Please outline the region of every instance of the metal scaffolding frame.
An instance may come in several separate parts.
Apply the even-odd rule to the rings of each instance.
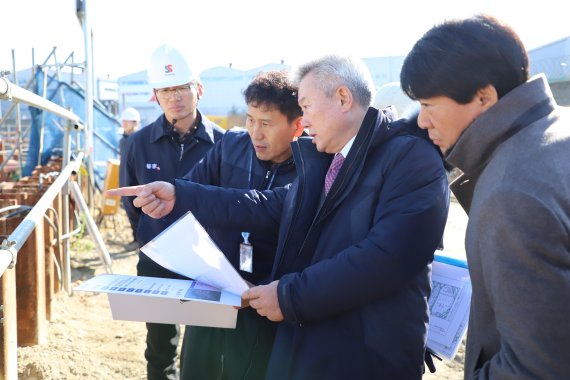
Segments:
[[[63,252],[65,262],[62,266],[63,278],[63,286],[70,295],[72,293],[71,284],[70,249],[69,240],[73,235],[69,233],[70,225],[69,215],[70,203],[70,196],[73,196],[80,209],[85,215],[88,230],[94,239],[99,251],[101,259],[108,273],[112,273],[111,264],[111,259],[98,229],[92,217],[89,209],[76,182],[72,179],[72,175],[78,174],[80,166],[84,157],[85,152],[76,152],[74,161],[70,163],[71,151],[71,130],[82,131],[83,125],[80,119],[76,114],[29,91],[13,84],[5,77],[0,77],[0,99],[24,103],[34,107],[42,109],[60,116],[67,120],[64,130],[64,150],[62,170],[56,180],[48,189],[20,224],[4,241],[0,246],[0,277],[7,269],[15,267],[18,252],[34,229],[42,219],[49,205],[61,190],[64,196],[63,215]]]

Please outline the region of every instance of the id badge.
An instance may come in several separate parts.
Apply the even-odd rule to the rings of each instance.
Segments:
[[[247,272],[252,273],[252,267],[253,249],[252,245],[248,241],[249,236],[249,232],[241,232],[243,239],[244,237],[244,242],[240,244],[240,270]]]

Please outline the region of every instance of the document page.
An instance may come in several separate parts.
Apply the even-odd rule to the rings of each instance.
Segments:
[[[472,288],[466,262],[437,255],[432,268],[432,291],[429,300],[430,316],[427,345],[431,350],[449,360],[453,359],[459,347],[466,332],[468,323]]]
[[[246,282],[229,262],[191,212],[189,212],[140,249],[144,253],[160,265],[174,272],[215,287],[241,296],[243,292],[249,288]]]
[[[98,292],[139,296],[167,298],[178,300],[193,300],[217,303],[228,305],[237,306],[241,306],[241,297],[234,294],[225,292],[206,284],[191,280],[170,279],[127,275],[111,274],[102,274],[84,282],[74,289],[79,291]]]

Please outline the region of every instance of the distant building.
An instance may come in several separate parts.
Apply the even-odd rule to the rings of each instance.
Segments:
[[[199,107],[202,112],[219,122],[228,115],[242,115],[247,111],[242,92],[258,72],[291,68],[282,62],[278,64],[269,64],[248,70],[233,69],[231,63],[226,67],[216,67],[205,70],[200,75],[204,88],[204,95],[200,101]],[[118,115],[127,107],[134,107],[141,113],[141,125],[148,124],[156,119],[162,112],[147,81],[146,71],[141,71],[118,78],[117,85],[107,79],[97,79],[96,98],[104,103],[111,113]],[[531,75],[542,72],[546,75],[558,104],[570,107],[570,36],[529,51]],[[387,83],[398,82],[404,56],[362,58],[370,71],[377,90]],[[85,80],[81,74],[62,73],[62,81],[83,84]],[[31,69],[18,72],[18,85],[24,87],[30,75]],[[0,115],[5,114],[9,106],[9,102],[0,102]]]
[[[369,69],[373,80],[377,90],[387,83],[394,82],[399,82],[401,69],[405,56],[389,56],[387,57],[379,57],[363,58],[363,60]]]
[[[216,67],[205,70],[199,75],[204,87],[204,94],[199,104],[199,109],[216,121],[216,117],[223,117],[233,114],[244,114],[247,108],[243,96],[243,91],[259,72],[274,70],[287,70],[291,67],[282,63],[277,64],[268,64],[248,70],[240,70],[233,68],[229,65],[225,67]],[[122,77],[118,79],[119,111],[127,107],[135,107],[141,114],[141,123],[145,125],[154,120],[159,115],[161,111],[156,102],[152,90],[147,81],[146,72],[142,71]],[[404,57],[378,57],[362,59],[370,70],[377,89],[389,82],[398,81],[400,72]]]
[[[239,70],[228,67],[217,67],[205,70],[199,75],[204,86],[204,96],[199,105],[200,109],[205,113],[209,115],[245,114],[247,108],[243,96],[243,92],[256,75],[260,72],[274,70],[288,70],[289,66],[282,64],[269,64],[249,70]]]
[[[117,81],[108,79],[96,79],[96,98],[104,105],[108,112],[114,115],[118,115],[118,85]]]
[[[146,71],[141,71],[118,78],[118,93],[119,115],[126,107],[134,107],[141,114],[141,126],[145,126],[154,121],[162,112],[160,107],[157,102],[151,87],[148,83]]]
[[[535,75],[541,72],[545,74],[551,87],[553,94],[558,104],[564,106],[570,106],[570,36],[528,51],[529,55],[531,75]]]

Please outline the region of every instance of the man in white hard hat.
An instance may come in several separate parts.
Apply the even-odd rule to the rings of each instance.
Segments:
[[[175,178],[185,176],[223,134],[224,130],[209,120],[198,111],[197,104],[203,93],[203,88],[195,71],[193,71],[180,51],[168,45],[162,45],[152,54],[148,73],[148,79],[163,113],[157,120],[129,137],[129,143],[125,145],[125,151],[121,153],[120,176],[120,186],[140,185],[159,180],[174,183]],[[147,323],[147,332],[145,356],[147,360],[147,376],[149,380],[166,379],[177,379],[176,351],[179,338],[179,326],[173,325]],[[132,225],[136,226],[136,239],[140,248],[167,227],[162,221],[153,219],[141,213],[140,209],[133,207],[131,196],[126,201],[125,209]],[[144,276],[170,278],[181,278],[178,275],[163,268],[139,251],[139,261],[137,265],[137,275]]]
[[[139,127],[141,119],[139,113],[136,109],[132,107],[127,107],[123,112],[120,119],[123,130],[124,135],[128,136],[135,132]]]
[[[122,113],[120,118],[121,124],[122,133],[122,137],[119,143],[119,148],[121,152],[122,150],[127,138],[139,129],[141,119],[139,113],[136,109],[132,107],[127,107]]]

